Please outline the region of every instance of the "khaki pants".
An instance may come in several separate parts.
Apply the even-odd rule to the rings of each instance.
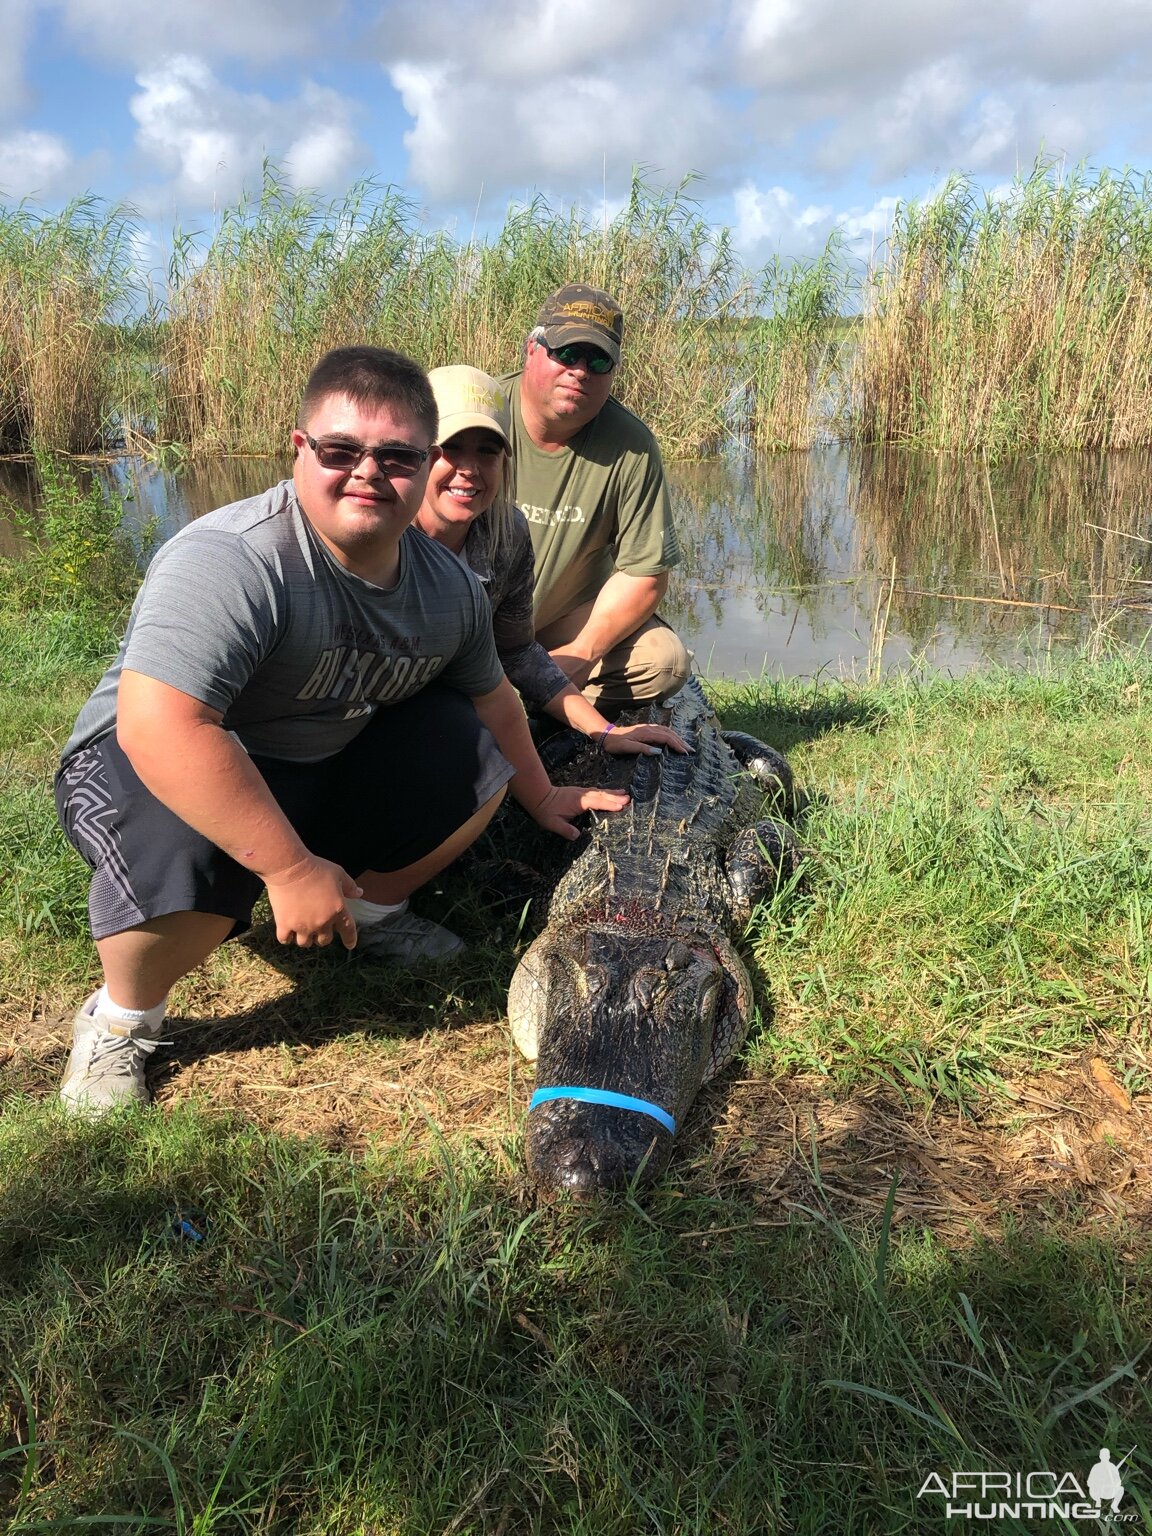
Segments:
[[[582,693],[597,707],[608,713],[636,704],[664,700],[682,687],[690,673],[692,656],[676,633],[659,617],[652,617],[611,651],[594,667]],[[549,650],[559,650],[581,630],[592,608],[590,602],[562,616],[537,634],[536,638]]]

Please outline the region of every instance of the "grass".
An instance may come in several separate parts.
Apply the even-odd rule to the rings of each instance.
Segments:
[[[904,679],[881,689],[883,730],[848,733],[837,754],[837,784],[811,816],[805,835],[820,866],[824,900],[801,908],[785,927],[765,923],[756,950],[778,1008],[781,1027],[762,1038],[763,1064],[778,1063],[794,1038],[799,1063],[856,1082],[917,1054],[981,1085],[1006,1058],[1035,1066],[1086,1047],[1085,1030],[1106,1032],[1122,1051],[1127,1040],[1140,1050],[1148,1007],[1149,959],[1142,921],[1149,899],[1147,781],[1133,751],[1147,678],[1141,666],[1117,659],[1073,664],[1048,678],[996,672],[958,682]]]
[[[652,1193],[579,1208],[539,1203],[523,1181],[520,1135],[530,1081],[501,1023],[508,978],[531,924],[522,895],[463,870],[419,898],[471,941],[455,969],[424,976],[279,949],[265,927],[222,951],[173,993],[169,1045],[153,1073],[159,1108],[91,1124],[64,1118],[54,1100],[71,1010],[93,982],[83,872],[54,823],[48,785],[61,739],[113,646],[127,596],[126,551],[111,550],[70,588],[34,582],[0,616],[0,1093],[0,1511],[13,1535],[55,1530],[348,1533],[916,1532],[949,1527],[936,1495],[916,1496],[930,1472],[1050,1468],[1085,1479],[1101,1444],[1131,1456],[1125,1510],[1148,1520],[1150,1266],[1147,1150],[1152,1101],[1145,1032],[1152,978],[1149,824],[1152,662],[1109,646],[1030,673],[996,670],[958,682],[911,674],[878,683],[713,684],[725,719],[787,749],[810,796],[806,885],[760,908],[742,941],[755,973],[761,1016],[739,1067],[702,1092],[669,1174]],[[40,558],[101,519],[85,504],[69,530],[65,488]]]
[[[900,1241],[880,1225],[851,1231],[818,1204],[776,1230],[750,1226],[743,1201],[721,1190],[664,1192],[643,1211],[629,1203],[578,1213],[523,1209],[487,1160],[457,1149],[426,1160],[382,1148],[355,1162],[193,1111],[80,1131],[25,1103],[5,1115],[5,1149],[21,1167],[3,1193],[6,1285],[0,1312],[16,1377],[9,1404],[22,1441],[7,1466],[12,1532],[95,1526],[97,1514],[125,1517],[127,1528],[185,1531],[490,1531],[924,1530],[914,1496],[927,1470],[955,1465],[1083,1466],[1085,1446],[1134,1439],[1148,1403],[1137,1359],[1149,1318],[1137,1296],[1120,1305],[1134,1272],[1103,1244],[1022,1236],[950,1254],[924,1232]],[[175,1213],[187,1211],[203,1241],[171,1236]]]
[[[511,210],[502,229],[488,240],[459,243],[443,232],[426,232],[411,205],[395,191],[360,185],[333,202],[292,191],[269,167],[260,196],[226,211],[206,251],[190,240],[177,243],[160,346],[160,435],[198,452],[266,452],[293,417],[311,363],[329,346],[363,342],[394,347],[430,367],[465,360],[498,374],[516,367],[542,299],[557,287],[576,278],[612,290],[626,311],[630,343],[616,389],[624,402],[647,410],[671,454],[712,452],[730,429],[730,388],[713,320],[746,309],[751,294],[731,250],[728,235],[707,226],[685,187],[663,194],[635,178],[625,208],[609,223],[597,225],[577,210],[555,210],[541,200]]]

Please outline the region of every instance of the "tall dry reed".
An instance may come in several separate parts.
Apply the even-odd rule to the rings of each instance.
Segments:
[[[311,364],[327,347],[358,342],[390,346],[431,367],[463,360],[497,373],[515,368],[542,298],[565,281],[583,280],[612,291],[625,310],[627,345],[616,393],[648,418],[671,454],[712,452],[730,429],[730,378],[715,323],[747,308],[749,293],[725,232],[711,229],[682,187],[673,193],[654,192],[637,178],[623,211],[599,226],[577,210],[556,212],[540,199],[511,213],[493,238],[458,245],[446,232],[426,232],[409,203],[392,190],[378,197],[364,184],[333,203],[293,191],[268,167],[260,197],[226,212],[206,253],[179,241],[172,262],[167,325],[162,332],[163,398],[159,424],[162,438],[185,443],[195,452],[260,452],[281,439]]]
[[[116,325],[126,319],[139,286],[131,262],[134,227],[128,210],[88,198],[75,201],[57,214],[38,213],[23,203],[0,213],[0,452],[61,450],[74,453],[92,450],[118,431],[117,416],[124,411],[129,393],[123,338]]]
[[[176,237],[162,316],[146,337],[153,353],[141,362],[141,330],[117,321],[148,310],[147,286],[128,261],[132,233],[124,212],[84,201],[55,216],[0,209],[0,448],[91,448],[114,419],[133,417],[130,382],[146,380],[157,398],[143,431],[196,454],[265,453],[282,442],[311,363],[328,347],[359,341],[391,346],[430,366],[466,360],[496,373],[515,368],[542,297],[565,281],[583,280],[613,291],[626,311],[626,348],[615,386],[619,397],[650,422],[669,456],[699,458],[734,438],[762,451],[806,447],[824,437],[988,453],[1126,446],[1152,442],[1152,178],[1039,167],[999,196],[958,177],[927,202],[900,205],[892,234],[864,283],[852,253],[835,238],[815,261],[774,260],[757,272],[740,264],[728,230],[709,224],[694,199],[692,182],[661,191],[636,176],[624,206],[610,219],[536,200],[512,209],[495,233],[466,240],[429,228],[402,193],[361,183],[333,201],[295,190],[269,165],[259,193],[224,212],[210,241]]]
[[[746,271],[733,252],[730,231],[709,224],[694,199],[692,181],[661,191],[635,176],[623,206],[613,218],[595,218],[578,208],[556,209],[540,198],[512,209],[496,233],[462,242],[446,231],[429,230],[404,195],[363,182],[331,201],[293,189],[273,166],[266,166],[259,193],[224,211],[209,242],[176,233],[162,311],[153,308],[145,279],[126,260],[132,234],[124,212],[87,200],[52,218],[21,207],[0,215],[0,345],[12,363],[0,379],[0,451],[40,445],[77,451],[96,445],[113,421],[132,446],[174,444],[196,455],[267,452],[282,442],[311,363],[331,346],[365,341],[402,350],[430,367],[464,360],[497,373],[516,368],[542,298],[566,281],[585,281],[613,292],[626,312],[626,348],[614,391],[651,424],[670,457],[706,457],[733,436],[759,447],[808,446],[819,432],[835,364],[835,323],[845,288],[836,247],[814,264],[773,263],[761,272]],[[110,323],[144,315],[148,324]],[[133,403],[142,384],[150,404]]]
[[[902,204],[882,263],[875,272],[873,299],[861,329],[853,383],[855,435],[867,442],[900,442],[924,448],[998,453],[1127,446],[1152,440],[1152,176],[1064,173],[1040,163],[1001,196],[980,192],[966,178],[953,178],[931,202]]]
[[[790,261],[774,258],[762,269],[755,294],[755,318],[746,325],[739,358],[744,371],[747,411],[747,434],[758,451],[810,448],[821,436],[828,436],[843,408],[840,396],[849,341],[842,317],[853,303],[854,273],[838,233],[834,232],[818,259]]]

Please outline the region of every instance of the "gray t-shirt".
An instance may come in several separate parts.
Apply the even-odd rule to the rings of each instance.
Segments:
[[[161,681],[223,713],[223,723],[251,753],[298,761],[317,761],[336,753],[358,734],[377,709],[398,703],[436,679],[474,697],[496,688],[503,677],[492,634],[488,605],[480,584],[456,557],[412,527],[401,538],[399,577],[387,591],[354,575],[336,561],[308,523],[289,480],[257,496],[234,503],[190,523],[157,552],[137,596],[118,655],[84,706],[62,755],[65,759],[114,730],[120,672],[124,667]]]

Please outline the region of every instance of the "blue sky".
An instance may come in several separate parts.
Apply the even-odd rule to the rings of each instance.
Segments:
[[[172,228],[210,229],[213,213],[259,182],[261,160],[270,156],[297,185],[337,194],[364,175],[402,187],[430,223],[466,233],[499,220],[510,202],[541,194],[559,206],[617,207],[636,164],[659,182],[698,174],[698,193],[711,219],[731,226],[746,261],[813,253],[836,225],[862,249],[884,234],[896,198],[925,196],[951,171],[965,171],[994,188],[1042,153],[1057,159],[1143,171],[1152,161],[1152,0],[715,0],[269,0],[0,0],[0,199],[53,207],[81,192],[132,202],[158,256]]]

